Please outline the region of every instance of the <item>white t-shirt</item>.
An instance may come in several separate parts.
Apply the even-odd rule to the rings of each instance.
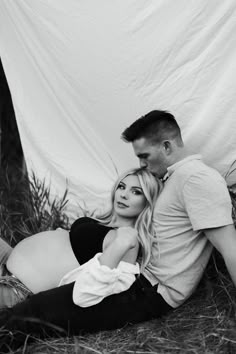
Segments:
[[[159,283],[158,287],[158,291],[169,305],[176,307],[180,305],[191,295],[198,284],[209,259],[212,250],[212,246],[204,234],[201,230],[229,225],[233,223],[232,216],[232,205],[225,181],[219,173],[202,162],[200,155],[192,155],[173,165],[168,168],[169,179],[166,182],[163,190],[157,201],[154,213],[154,221],[157,240],[153,247],[153,253],[149,264],[144,272],[144,276],[153,284]]]

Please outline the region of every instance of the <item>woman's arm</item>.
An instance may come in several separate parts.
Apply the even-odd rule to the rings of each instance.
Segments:
[[[103,248],[103,253],[96,254],[92,259],[73,271],[69,277],[70,279],[66,279],[66,283],[71,281],[75,281],[73,292],[73,303],[82,307],[86,307],[94,305],[100,302],[107,296],[127,290],[135,280],[135,275],[139,273],[140,269],[136,262],[139,246],[137,234],[136,230],[129,227],[124,227],[117,230],[110,231],[105,240]],[[125,263],[120,263],[120,261],[125,261]],[[63,285],[63,279],[61,284],[59,285]]]
[[[122,227],[114,231],[116,234],[111,242],[107,246],[103,251],[102,255],[98,258],[101,265],[105,265],[112,269],[117,267],[121,260],[130,263],[135,264],[137,259],[139,247],[138,236],[137,232],[134,228],[128,227]]]

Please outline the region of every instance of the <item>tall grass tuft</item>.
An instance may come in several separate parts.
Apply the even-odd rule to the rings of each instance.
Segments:
[[[47,186],[44,180],[40,181],[33,173],[30,179],[29,179],[26,174],[22,174],[20,170],[15,170],[14,175],[10,177],[7,170],[1,170],[0,177],[0,230],[1,236],[13,246],[22,239],[38,232],[48,230],[55,229],[58,227],[69,229],[69,219],[66,214],[65,209],[68,201],[67,198],[67,189],[61,199],[51,197],[50,190],[50,186]]]

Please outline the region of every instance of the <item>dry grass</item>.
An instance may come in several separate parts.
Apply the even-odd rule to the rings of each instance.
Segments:
[[[60,338],[44,341],[38,340],[32,345],[26,345],[15,353],[45,354],[62,353],[68,354],[75,353],[84,354],[133,353],[140,354],[155,353],[208,354],[236,354],[236,319],[235,315],[236,303],[236,291],[228,275],[220,255],[215,252],[209,264],[202,281],[193,297],[186,302],[183,306],[175,310],[167,316],[160,319],[146,322],[138,325],[128,326],[119,330],[102,332],[70,338]],[[20,184],[9,180],[5,173],[1,178],[1,186],[0,195],[1,199],[0,214],[1,223],[0,228],[3,236],[14,244],[18,240],[35,232],[50,228],[68,226],[68,220],[63,210],[66,204],[66,193],[62,201],[50,202],[49,197],[49,191],[43,183],[39,183],[36,178],[31,186],[34,192],[29,195],[28,182],[23,177]],[[232,195],[235,206],[235,195]]]
[[[30,181],[22,174],[20,170],[14,170],[14,174],[9,175],[8,171],[1,170],[0,177],[0,228],[1,236],[13,245],[13,246],[22,239],[38,232],[53,229],[60,227],[68,229],[69,225],[69,220],[64,210],[67,203],[67,192],[66,190],[62,199],[50,199],[50,187],[46,186],[44,181],[39,181],[34,174]]]

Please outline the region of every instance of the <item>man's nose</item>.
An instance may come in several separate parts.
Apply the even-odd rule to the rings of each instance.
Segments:
[[[146,168],[147,166],[147,162],[141,159],[140,158],[139,164],[140,162],[140,167],[142,168]]]

